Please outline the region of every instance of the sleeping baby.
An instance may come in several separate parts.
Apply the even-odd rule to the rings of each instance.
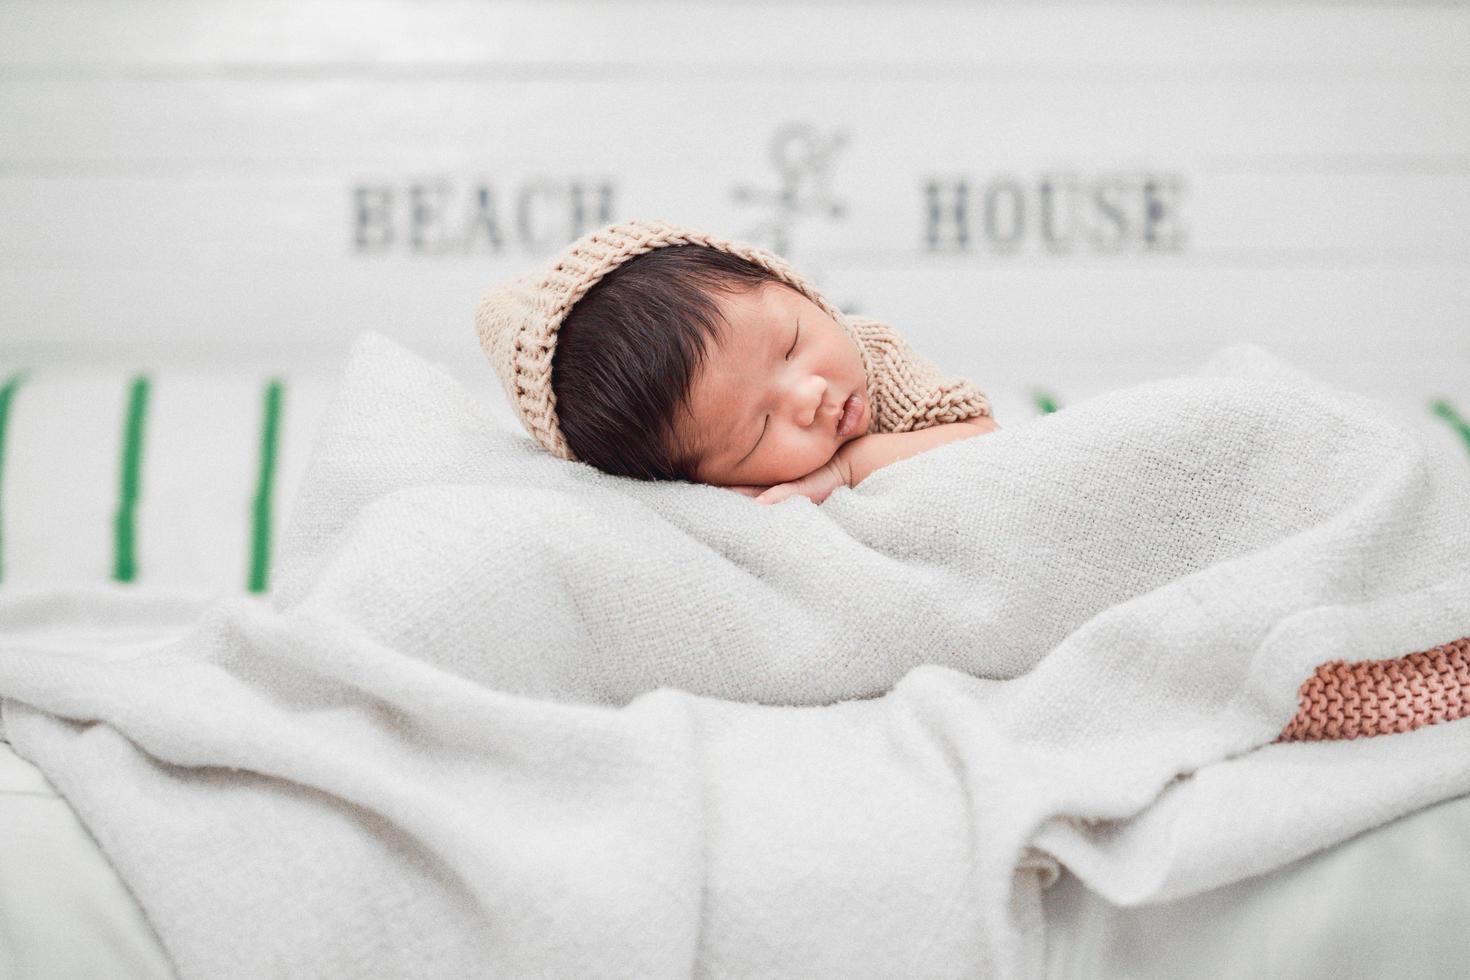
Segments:
[[[583,461],[607,473],[643,479],[678,480],[726,487],[771,504],[799,494],[821,504],[838,486],[854,487],[880,467],[940,445],[997,429],[985,394],[966,380],[942,376],[887,325],[841,313],[780,258],[768,252],[657,221],[637,220],[606,227],[571,244],[548,269],[498,286],[481,299],[476,318],[478,336],[522,422],[537,442],[559,458]]]

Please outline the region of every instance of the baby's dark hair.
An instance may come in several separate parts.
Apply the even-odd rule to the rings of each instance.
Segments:
[[[722,339],[725,322],[712,295],[716,292],[743,293],[768,282],[786,285],[779,277],[760,266],[718,249],[697,244],[661,247],[624,262],[594,286],[575,304],[559,328],[551,372],[559,426],[572,452],[579,459],[607,473],[641,479],[695,481],[694,448],[679,439],[675,416],[688,413],[693,381],[706,356],[707,343]]]

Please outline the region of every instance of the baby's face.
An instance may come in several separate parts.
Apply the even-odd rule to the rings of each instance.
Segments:
[[[697,448],[696,476],[699,482],[720,486],[754,485],[767,486],[792,481],[816,470],[831,459],[841,445],[866,433],[871,418],[862,359],[855,343],[832,317],[797,291],[769,283],[742,294],[717,294],[714,298],[728,324],[724,345],[712,343],[691,391],[692,419],[681,420],[679,432]],[[859,420],[848,435],[836,434],[846,401],[854,394],[861,402]]]

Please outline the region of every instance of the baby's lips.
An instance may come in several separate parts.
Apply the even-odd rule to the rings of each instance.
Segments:
[[[845,401],[842,415],[840,416],[836,433],[839,438],[846,437],[855,431],[863,415],[864,403],[863,398],[858,393],[854,393]]]

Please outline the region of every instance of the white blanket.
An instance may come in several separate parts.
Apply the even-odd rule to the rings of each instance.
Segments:
[[[1253,346],[1225,349],[1195,375],[1131,388],[894,464],[818,507],[800,497],[769,509],[721,488],[625,481],[550,458],[502,428],[447,374],[371,334],[357,346],[296,503],[275,599],[219,602],[182,639],[103,659],[13,630],[0,648],[0,691],[7,734],[73,804],[140,901],[182,976],[1029,976],[1041,970],[1039,894],[1059,859],[1111,900],[1130,904],[1189,894],[1270,869],[1435,801],[1470,791],[1470,721],[1354,743],[1269,745],[1295,711],[1298,685],[1324,660],[1396,657],[1470,634],[1470,472],[1367,400],[1325,387]]]

